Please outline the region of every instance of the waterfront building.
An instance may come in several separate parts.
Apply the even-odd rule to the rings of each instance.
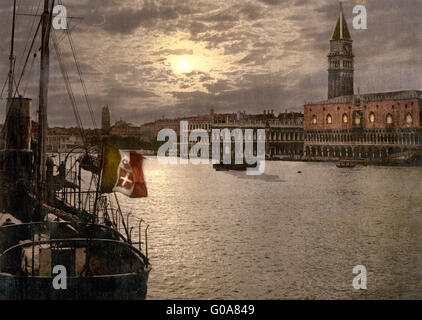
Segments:
[[[119,120],[114,124],[110,131],[110,135],[124,137],[139,137],[140,135],[140,127],[134,125],[123,120]]]
[[[207,132],[209,139],[209,152],[210,158],[212,155],[212,146],[211,142],[212,138],[212,129],[214,128],[214,124],[218,123],[222,124],[227,122],[225,121],[230,121],[235,120],[237,116],[234,114],[215,114],[212,108],[210,114],[206,115],[196,116],[185,118],[182,120],[187,122],[187,128],[181,128],[183,130],[187,129],[187,136],[184,137],[185,141],[181,141],[183,146],[188,146],[189,151],[198,141],[191,141],[187,138],[193,130],[204,130]],[[186,149],[185,152],[186,155]]]
[[[51,153],[60,153],[81,152],[84,150],[83,141],[77,129],[75,128],[66,128],[56,127],[54,128],[48,128],[48,134],[46,140],[46,152]]]
[[[244,135],[246,129],[250,129],[254,130],[254,143],[256,144],[257,138],[256,134],[258,129],[265,129],[266,137],[266,158],[276,160],[302,160],[304,145],[303,113],[295,112],[286,112],[275,115],[273,110],[264,110],[264,112],[259,114],[248,114],[244,111],[235,113],[225,113],[217,114],[211,111],[210,114],[174,119],[163,119],[142,125],[140,131],[141,136],[144,141],[157,141],[158,133],[163,129],[171,129],[176,133],[179,146],[178,149],[181,154],[188,154],[192,147],[198,143],[200,139],[196,141],[190,141],[189,138],[194,130],[204,130],[208,135],[210,144],[209,147],[209,156],[212,157],[212,130],[216,129],[223,130],[228,128],[231,132],[236,129],[241,129]],[[234,152],[235,137],[232,137],[233,146],[231,151]],[[222,150],[223,144],[223,138],[220,139],[221,145],[220,150]],[[182,120],[184,124],[181,128]]]
[[[154,136],[155,130],[154,131],[155,125],[155,123],[154,122],[150,122],[140,126],[140,130],[141,140],[145,141],[146,142],[153,143],[157,141],[156,138],[156,136]]]
[[[399,159],[406,161],[418,158],[422,149],[422,92],[414,90],[381,93],[359,94],[353,94],[353,61],[352,41],[342,9],[340,9],[340,14],[330,43],[328,81],[328,99],[323,101],[306,103],[304,107],[305,152],[304,156],[305,160],[315,160],[320,161],[346,159],[363,159],[369,162],[387,164]]]
[[[180,135],[180,121],[182,121],[182,119],[163,119],[155,121],[154,126],[154,136],[156,141],[157,141],[157,137],[159,132],[164,129],[170,129],[174,131],[179,139]]]
[[[268,158],[275,160],[302,160],[304,149],[304,141],[305,137],[303,123],[304,117],[303,113],[294,112],[286,113],[280,113],[276,120],[268,120],[268,131],[267,135],[268,153]]]
[[[277,117],[272,110],[265,110],[263,114],[248,115],[244,114],[240,117],[234,120],[216,123],[213,124],[212,128],[222,130],[226,128],[230,130],[239,129],[243,131],[247,129],[254,129],[253,141],[256,145],[257,139],[256,133],[259,128],[265,130],[266,138],[266,158],[274,160],[301,160],[303,156],[304,139],[303,122],[303,114],[295,112],[286,113],[280,113]],[[234,151],[234,145],[231,150]]]

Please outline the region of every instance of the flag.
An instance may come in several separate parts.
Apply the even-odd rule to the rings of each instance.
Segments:
[[[102,177],[101,186],[101,192],[103,193],[120,192],[131,198],[147,197],[148,195],[143,173],[143,156],[136,151],[132,150],[123,150],[119,149],[114,146],[106,145],[104,152]]]

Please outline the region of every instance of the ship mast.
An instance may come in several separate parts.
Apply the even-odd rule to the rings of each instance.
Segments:
[[[47,116],[48,93],[50,60],[49,53],[49,43],[51,27],[52,12],[54,5],[54,0],[44,0],[44,10],[41,19],[42,26],[41,47],[40,77],[39,96],[38,128],[38,138],[36,162],[36,167],[37,171],[36,173],[38,193],[38,199],[42,202],[44,198],[44,194],[43,190],[46,182],[46,166],[45,145],[48,127]]]
[[[15,28],[16,8],[16,0],[14,0],[13,13],[12,31],[11,42],[11,47],[9,59],[10,61],[10,66],[8,78],[8,99],[11,99],[13,96],[13,92],[14,72],[14,66],[15,62],[14,51],[14,44]],[[11,102],[9,102],[5,105],[7,105]],[[7,113],[8,109],[7,111],[6,109],[6,115]]]

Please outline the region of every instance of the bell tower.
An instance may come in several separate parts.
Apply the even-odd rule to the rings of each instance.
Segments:
[[[336,25],[330,42],[330,51],[328,55],[328,62],[329,66],[328,71],[328,99],[340,96],[354,95],[354,57],[352,49],[352,41],[343,11],[342,3],[340,1],[340,10]]]
[[[110,117],[110,113],[108,105],[106,105],[102,110],[102,130],[104,134],[108,134],[111,128]]]

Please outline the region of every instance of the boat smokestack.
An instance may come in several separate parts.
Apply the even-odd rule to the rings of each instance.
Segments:
[[[7,103],[10,108],[7,117],[5,132],[6,132],[6,150],[29,151],[31,150],[31,118],[32,100],[23,98],[8,99]]]
[[[33,154],[31,150],[31,107],[32,103],[31,99],[17,98],[6,101],[9,109],[5,123],[5,149],[0,151],[0,179],[1,183],[0,190],[0,210],[7,212],[23,222],[29,222],[32,210],[31,201],[25,192],[31,181],[33,172],[32,168]]]

